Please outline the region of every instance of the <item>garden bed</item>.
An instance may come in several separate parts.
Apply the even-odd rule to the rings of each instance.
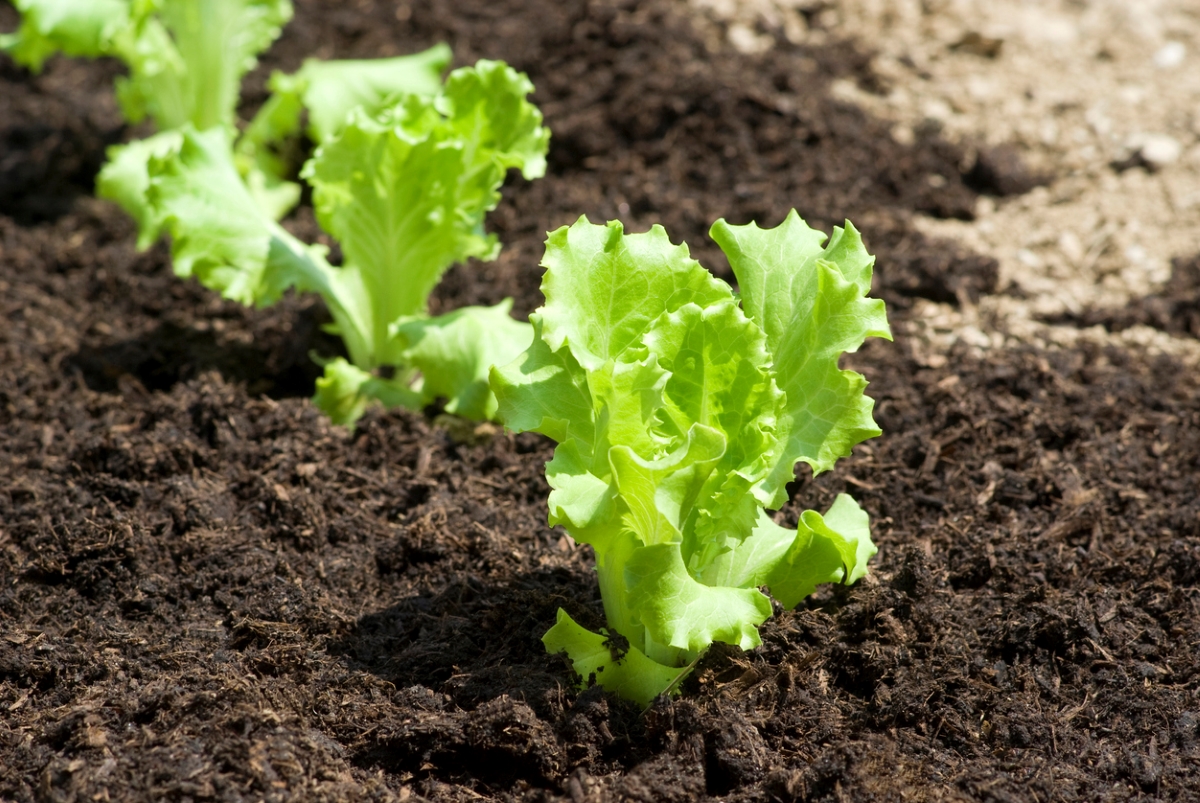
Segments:
[[[547,177],[529,184],[514,176],[489,224],[506,246],[497,262],[455,267],[434,296],[438,311],[514,296],[519,315],[537,307],[543,234],[578,217],[624,220],[631,231],[659,222],[725,279],[732,274],[705,232],[715,218],[775,225],[791,206],[823,230],[851,217],[878,258],[876,282],[899,332],[895,344],[874,341],[847,362],[868,377],[883,434],[819,479],[800,474],[783,520],[848,491],[870,512],[880,553],[861,584],[828,590],[766,624],[760,650],[712,649],[678,697],[643,712],[595,690],[577,692],[564,659],[546,655],[540,639],[562,606],[584,625],[602,624],[590,553],[545,523],[547,440],[422,414],[371,411],[353,433],[332,425],[307,402],[317,372],[308,352],[334,353],[321,304],[303,296],[254,312],[172,277],[165,247],[135,253],[133,223],[89,194],[106,145],[128,138],[110,89],[116,65],[55,59],[40,78],[0,61],[0,783],[0,800],[694,800],[1005,800],[1188,799],[1200,785],[1200,493],[1200,380],[1176,361],[1121,347],[953,349],[932,368],[904,335],[924,301],[967,306],[997,291],[996,261],[918,232],[914,216],[970,219],[978,194],[1011,186],[1001,175],[982,182],[961,149],[928,130],[901,145],[889,125],[830,93],[835,80],[880,92],[866,44],[835,38],[747,56],[681,3],[529,0],[410,3],[307,0],[248,83],[254,103],[271,68],[295,69],[304,55],[376,58],[449,42],[458,64],[499,57],[530,74],[553,137]],[[1181,278],[1148,308],[1194,304],[1194,286]],[[310,208],[302,207],[286,224],[302,236],[317,236]]]

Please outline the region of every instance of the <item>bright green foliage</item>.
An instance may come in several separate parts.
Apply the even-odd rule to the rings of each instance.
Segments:
[[[138,222],[138,249],[149,248],[158,238],[162,225],[153,206],[146,201],[150,186],[149,164],[156,159],[162,159],[182,149],[184,139],[182,133],[175,129],[155,134],[147,138],[109,149],[109,162],[104,165],[97,177],[96,190],[98,195],[115,202]],[[222,143],[226,135],[222,132]]]
[[[370,399],[414,407],[444,396],[448,410],[473,419],[492,416],[496,403],[487,388],[487,370],[494,363],[508,361],[532,341],[532,328],[507,316],[508,306],[463,309],[435,319],[427,319],[427,297],[447,267],[471,257],[493,259],[500,248],[495,236],[483,233],[483,218],[499,201],[498,189],[509,167],[519,167],[529,179],[544,171],[548,135],[538,111],[525,97],[533,89],[526,77],[501,63],[484,61],[451,74],[443,91],[434,97],[410,95],[372,115],[360,108],[351,113],[339,133],[319,148],[301,173],[312,185],[318,220],[341,244],[345,263],[331,267],[320,248],[303,244],[275,223],[240,177],[223,131],[181,131],[182,146],[164,149],[148,162],[149,189],[146,195],[153,219],[172,234],[175,271],[244,304],[269,305],[287,288],[322,294],[334,319],[333,330],[343,338],[351,360],[330,362],[315,399],[336,420],[348,423],[359,416]]]
[[[256,65],[258,54],[273,42],[292,15],[291,0],[17,0],[23,23],[16,33],[0,38],[0,44],[19,63],[40,71],[46,58],[60,51],[73,56],[112,56],[124,62],[130,74],[116,79],[116,93],[126,117],[133,123],[150,116],[161,133],[147,140],[113,147],[97,181],[98,195],[114,200],[139,223],[139,247],[148,247],[160,234],[159,223],[145,199],[149,186],[148,162],[180,144],[176,130],[186,125],[201,131],[222,127],[231,145],[236,131],[236,111],[243,76]],[[299,200],[300,186],[284,180],[282,173],[249,159],[238,167],[257,204],[277,220]]]
[[[338,132],[352,109],[361,106],[374,113],[410,93],[432,98],[441,89],[441,76],[451,60],[450,49],[444,44],[415,55],[388,59],[348,61],[308,60],[296,75],[273,74],[270,84],[273,93],[242,136],[236,137],[236,113],[241,81],[293,14],[290,0],[16,0],[23,19],[18,32],[0,38],[0,45],[19,63],[40,71],[46,58],[60,51],[73,56],[113,56],[125,62],[130,74],[117,80],[116,92],[126,117],[134,123],[149,115],[161,133],[149,141],[111,147],[108,162],[97,180],[98,194],[115,201],[139,222],[139,246],[148,247],[161,233],[145,198],[149,186],[148,161],[179,140],[164,133],[189,125],[201,131],[219,127],[227,129],[229,145],[238,153],[237,167],[256,204],[275,220],[286,214],[300,199],[300,185],[288,180],[289,166],[275,149],[298,132],[302,113],[307,111],[313,141],[322,144]]]
[[[645,705],[674,685],[713,641],[749,648],[759,645],[758,626],[771,615],[771,604],[757,588],[765,585],[786,607],[793,607],[822,582],[855,582],[874,553],[866,515],[850,497],[841,494],[825,516],[806,510],[795,530],[776,525],[765,510],[781,506],[797,460],[824,471],[859,442],[878,433],[862,376],[837,367],[838,358],[872,336],[891,339],[882,301],[867,298],[873,261],[851,224],[836,229],[828,245],[793,212],[778,229],[715,223],[711,234],[726,252],[743,290],[740,298],[669,240],[662,227],[627,236],[618,222],[595,226],[583,219],[550,234],[543,263],[545,304],[531,317],[535,339],[520,357],[490,374],[501,418],[510,429],[539,431],[560,442],[548,465],[550,524],[563,524],[576,540],[593,546],[609,631],[598,635],[578,626],[563,610],[543,641],[550,652],[566,651],[580,676]]]
[[[405,344],[404,354],[405,362],[420,372],[421,378],[413,387],[421,394],[420,405],[428,404],[439,398],[446,399],[445,411],[462,417],[477,420],[495,418],[496,400],[488,385],[488,372],[493,365],[506,363],[528,346],[532,338],[532,328],[528,323],[515,320],[509,314],[511,303],[510,298],[492,307],[467,307],[433,318],[416,316],[400,320],[393,330]]]
[[[257,197],[281,194],[294,185],[285,180],[290,167],[279,152],[300,133],[302,114],[307,111],[309,123],[307,133],[314,144],[324,144],[339,132],[354,109],[361,108],[369,115],[378,114],[407,94],[431,98],[441,90],[441,77],[451,61],[452,53],[447,45],[440,44],[420,53],[387,59],[325,61],[309,58],[296,74],[273,73],[269,81],[270,95],[236,144],[239,168],[249,183],[261,183],[262,189],[253,188]],[[283,195],[276,205],[288,202],[285,211],[296,201]]]
[[[855,350],[866,337],[889,337],[882,301],[864,299],[869,291],[874,260],[866,252],[857,231],[851,226],[836,230],[823,252],[819,247],[825,236],[808,227],[794,214],[779,227],[766,232],[753,224],[739,228],[718,220],[711,234],[729,258],[739,282],[743,309],[762,327],[772,353],[780,356],[776,364],[776,381],[792,402],[780,422],[778,436],[787,442],[786,453],[809,464],[816,474],[830,469],[838,458],[849,455],[850,446],[881,433],[871,417],[872,401],[862,393],[867,383],[860,375],[837,368],[841,353]],[[792,479],[792,466],[780,462],[765,489],[773,495],[769,505],[775,508],[784,501],[784,485]],[[796,272],[781,254],[809,255],[810,269]]]
[[[126,116],[135,122],[149,115],[161,130],[176,129],[189,122],[198,129],[233,124],[242,76],[256,65],[257,55],[273,41],[293,13],[290,0],[15,0],[23,20],[17,32],[0,42],[17,62],[39,71],[47,57],[60,50],[70,56],[115,56],[127,64],[130,75],[118,80],[118,96]]]
[[[389,327],[399,319],[424,313],[427,297],[447,268],[468,258],[494,259],[500,247],[495,236],[482,233],[483,218],[499,201],[498,189],[509,167],[520,167],[528,179],[542,175],[549,132],[540,126],[541,114],[523,98],[533,89],[527,78],[501,63],[482,61],[476,67],[451,73],[444,93],[433,100],[413,96],[373,117],[357,110],[334,140],[321,147],[301,173],[314,187],[314,200],[320,224],[342,243],[347,266],[370,303],[363,324],[370,352],[352,356],[360,367],[398,364]]]
[[[361,107],[373,115],[392,103],[400,96],[412,94],[430,97],[437,95],[442,87],[441,77],[451,62],[452,54],[448,45],[440,44],[420,53],[387,59],[325,61],[309,58],[295,74],[273,73],[269,81],[272,96],[255,117],[247,131],[247,138],[258,143],[276,142],[300,131],[301,110],[307,109],[309,121],[307,132],[314,143],[324,143],[338,133],[351,110]]]
[[[97,193],[119,203],[139,224],[139,247],[148,247],[164,233],[171,235],[174,270],[246,305],[270,305],[288,288],[323,295],[351,359],[328,360],[315,399],[340,424],[356,421],[370,401],[417,407],[445,397],[447,410],[472,419],[494,416],[497,404],[487,385],[488,368],[508,360],[532,340],[531,326],[510,319],[507,305],[465,309],[429,320],[425,302],[445,270],[459,261],[496,258],[500,242],[484,232],[483,218],[496,204],[508,168],[519,168],[529,180],[544,174],[549,135],[539,111],[525,97],[534,89],[526,76],[499,62],[482,61],[440,80],[453,55],[444,43],[412,56],[366,61],[307,61],[295,75],[273,74],[272,95],[239,138],[235,114],[241,79],[293,14],[288,0],[15,0],[23,21],[17,33],[0,37],[0,45],[19,62],[37,70],[51,54],[120,57],[131,73],[118,81],[117,93],[129,120],[152,116],[161,133],[108,151],[110,160],[97,177]],[[279,148],[297,135],[306,111],[309,135],[319,148],[300,173],[312,185],[318,220],[341,244],[346,262],[330,266],[324,249],[302,243],[276,223],[301,197]]]
[[[372,401],[378,401],[389,407],[417,407],[422,403],[421,396],[408,387],[412,374],[405,374],[400,377],[383,378],[364,371],[339,357],[324,364],[324,375],[316,381],[317,389],[313,400],[331,419],[335,424],[352,425],[361,416]]]
[[[16,62],[40,72],[46,59],[60,51],[70,56],[95,57],[108,54],[117,34],[127,29],[130,24],[130,0],[12,0],[22,15],[21,25],[14,34],[0,35],[0,48],[9,53]]]
[[[172,133],[180,138],[178,148],[164,149],[148,162],[147,209],[172,237],[173,268],[180,277],[194,277],[226,297],[248,305],[273,303],[291,285],[318,292],[328,284],[330,271],[321,249],[303,245],[260,208],[234,166],[225,131],[219,128],[199,132],[187,127]]]
[[[131,75],[117,84],[118,98],[127,117],[134,121],[149,115],[160,130],[177,128],[188,122],[200,130],[233,124],[243,76],[257,64],[257,56],[273,42],[292,15],[291,0],[133,0],[132,27],[115,37],[115,54],[129,65]]]

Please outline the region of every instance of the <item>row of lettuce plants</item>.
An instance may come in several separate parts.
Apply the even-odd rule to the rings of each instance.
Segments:
[[[883,302],[869,297],[873,263],[853,225],[835,228],[829,239],[792,213],[775,229],[716,221],[710,233],[734,268],[740,292],[713,276],[660,228],[628,235],[618,221],[594,226],[584,217],[549,234],[542,264],[544,304],[525,322],[510,316],[511,300],[429,316],[428,299],[446,269],[459,262],[495,259],[501,244],[483,225],[510,168],[533,180],[545,174],[549,138],[527,77],[501,62],[485,61],[444,74],[453,56],[445,44],[407,57],[351,61],[307,60],[296,73],[271,75],[268,98],[249,122],[237,119],[242,79],[292,16],[290,0],[16,0],[22,25],[0,43],[15,61],[37,71],[51,55],[117,58],[128,68],[115,90],[128,121],[152,120],[155,134],[111,149],[96,188],[137,220],[140,248],[169,238],[174,271],[244,305],[268,306],[288,291],[321,295],[349,357],[325,358],[313,402],[337,423],[352,425],[371,403],[420,409],[440,399],[449,413],[544,434],[558,443],[548,467],[550,521],[593,548],[607,627],[588,631],[563,611],[542,641],[551,653],[566,653],[582,684],[596,684],[641,704],[673,691],[714,641],[754,649],[774,599],[790,610],[822,583],[851,583],[862,577],[874,552],[867,513],[844,494],[825,513],[803,511],[794,527],[777,523],[798,461],[825,472],[858,443],[878,434],[863,376],[838,365],[868,337],[891,338]],[[280,223],[302,198],[306,182],[319,224],[340,245],[340,261],[321,245],[303,242]],[[297,170],[290,157],[308,144],[312,154]]]

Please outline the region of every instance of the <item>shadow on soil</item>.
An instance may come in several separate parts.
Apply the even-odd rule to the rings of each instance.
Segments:
[[[208,371],[217,371],[227,382],[244,384],[251,395],[264,394],[276,399],[311,396],[323,369],[311,358],[310,353],[341,354],[340,341],[321,332],[321,312],[308,307],[295,317],[290,330],[256,336],[248,343],[209,329],[167,321],[138,336],[105,344],[85,345],[68,359],[68,366],[79,371],[88,387],[96,392],[118,392],[123,377],[133,377],[149,391],[168,391],[178,383],[192,379]]]
[[[1187,257],[1177,257],[1173,259],[1170,279],[1159,292],[1131,300],[1125,306],[1089,308],[1077,313],[1066,313],[1042,318],[1046,323],[1065,324],[1085,328],[1099,325],[1109,332],[1118,332],[1136,326],[1147,326],[1173,335],[1200,338],[1200,253]]]
[[[107,62],[89,72],[88,63],[60,58],[51,59],[42,75],[34,75],[6,58],[0,58],[0,168],[0,212],[25,225],[56,220],[69,212],[78,196],[92,194],[96,174],[106,161],[106,148],[120,141],[126,126],[107,112],[81,113],[80,96],[94,94],[98,87],[111,84],[117,65]],[[8,27],[0,19],[0,31]]]
[[[604,722],[600,729],[609,735],[607,753],[628,753],[633,731],[640,731],[639,712],[608,700],[599,692],[576,696],[563,687],[569,676],[560,657],[547,655],[540,638],[560,606],[578,607],[572,597],[585,580],[578,573],[557,567],[521,574],[499,585],[472,577],[456,580],[440,591],[408,597],[387,608],[361,617],[350,635],[328,649],[351,669],[368,672],[396,686],[396,699],[407,711],[407,719],[376,734],[353,756],[359,766],[418,776],[443,777],[446,773],[507,789],[520,780],[537,787],[558,789],[566,758],[561,730],[579,727],[578,715]],[[577,611],[583,621],[589,621],[586,611]]]

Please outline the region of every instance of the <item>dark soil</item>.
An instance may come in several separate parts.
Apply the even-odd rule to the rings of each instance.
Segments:
[[[913,364],[905,344],[873,343],[851,361],[870,378],[884,435],[822,478],[799,477],[785,519],[848,490],[871,512],[881,552],[867,581],[831,590],[767,623],[761,650],[713,649],[678,698],[642,712],[594,690],[576,692],[564,663],[539,644],[559,605],[594,623],[600,606],[587,552],[545,524],[547,441],[403,412],[370,412],[354,434],[331,426],[307,402],[315,372],[307,352],[337,348],[319,332],[326,312],[308,297],[250,312],[171,276],[164,248],[135,254],[132,224],[89,194],[105,144],[127,138],[109,88],[117,66],[58,59],[38,78],[0,62],[0,800],[22,801],[503,799],[685,801],[709,796],[751,801],[1200,799],[1200,381],[1174,363],[1119,351],[999,352],[983,360],[957,353],[937,371]],[[408,3],[309,0],[249,84],[255,104],[268,68],[295,68],[304,55],[382,57],[448,40],[461,63],[500,57],[529,72],[555,137],[546,179],[512,183],[491,223],[507,247],[497,262],[454,269],[435,299],[439,309],[515,296],[519,312],[537,307],[543,233],[578,217],[621,218],[636,230],[658,221],[725,276],[729,272],[704,231],[717,217],[775,225],[792,206],[822,228],[852,217],[879,258],[879,289],[901,325],[914,296],[953,301],[994,290],[995,262],[915,234],[908,222],[915,211],[968,218],[978,188],[1002,194],[1023,182],[1020,165],[995,157],[983,171],[928,130],[909,148],[891,141],[885,124],[827,96],[833,77],[878,87],[868,56],[850,41],[750,58],[727,51],[717,27],[690,21],[683,4],[545,0]],[[312,234],[311,210],[300,210],[289,225]]]

